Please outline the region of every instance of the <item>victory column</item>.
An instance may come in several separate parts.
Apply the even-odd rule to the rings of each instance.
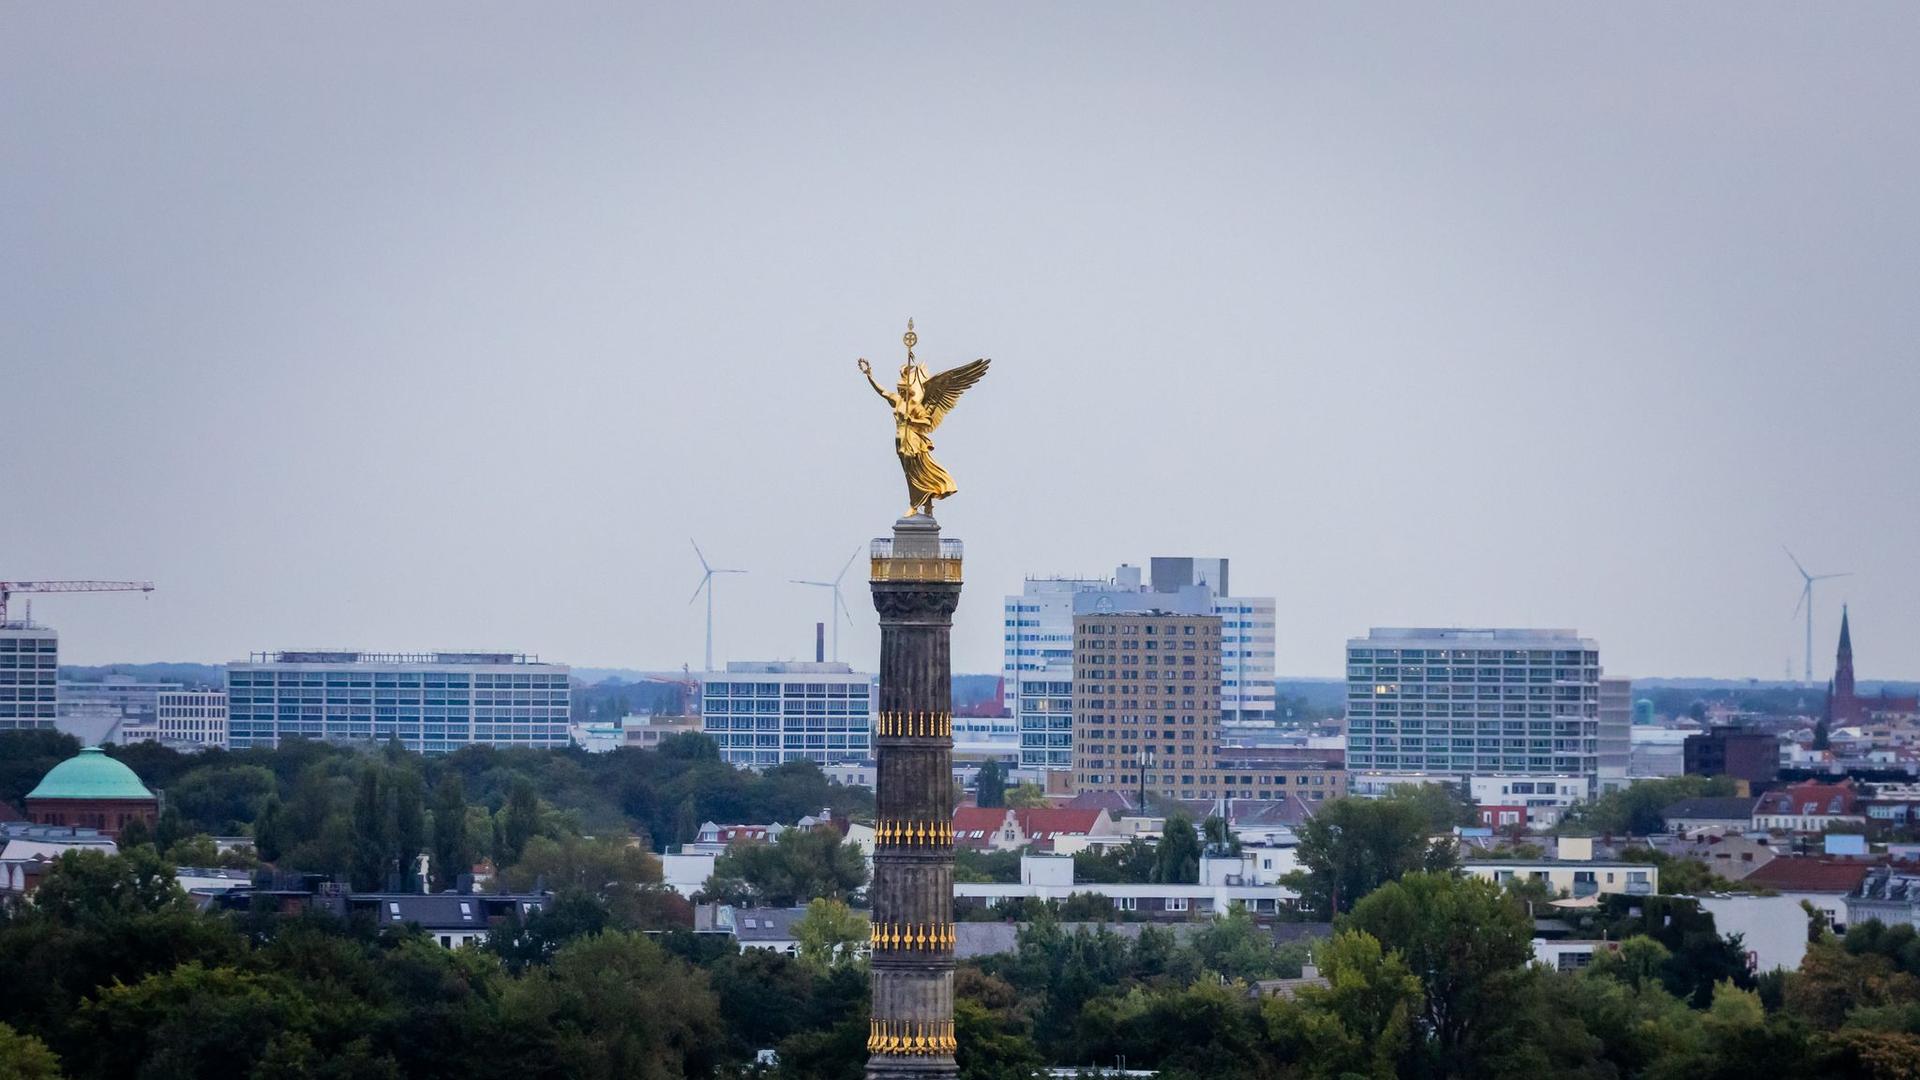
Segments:
[[[870,888],[871,1008],[868,1080],[949,1078],[957,1076],[953,1014],[953,810],[950,632],[962,585],[960,541],[941,538],[931,507],[957,490],[949,474],[931,458],[931,434],[964,391],[986,374],[988,360],[978,360],[932,376],[913,357],[917,338],[910,319],[905,337],[907,356],[894,391],[877,384],[865,359],[858,367],[894,411],[897,450],[910,493],[909,512],[894,524],[892,539],[875,539],[871,549],[871,587],[882,631],[875,741],[877,765],[874,873]]]

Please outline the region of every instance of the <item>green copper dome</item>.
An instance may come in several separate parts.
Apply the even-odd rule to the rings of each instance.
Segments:
[[[107,755],[98,747],[86,747],[76,756],[56,765],[25,798],[32,799],[129,799],[150,800],[156,798],[141,782],[131,768]]]

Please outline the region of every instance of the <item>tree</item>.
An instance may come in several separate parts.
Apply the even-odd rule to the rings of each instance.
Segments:
[[[454,889],[460,876],[470,872],[474,860],[467,833],[468,812],[463,781],[458,772],[448,771],[435,788],[433,801],[431,870],[436,884],[441,890]]]
[[[403,888],[411,891],[419,886],[419,856],[427,850],[428,838],[426,826],[424,782],[418,770],[410,763],[404,762],[390,770],[391,782],[389,809],[392,819],[390,829],[393,845],[393,858],[399,867]]]
[[[170,805],[158,815],[153,835],[153,842],[157,850],[165,851],[187,835],[187,828],[177,807]]]
[[[844,843],[839,833],[831,829],[792,829],[784,830],[775,842],[736,841],[718,858],[706,893],[738,901],[781,907],[803,904],[817,898],[845,899],[867,882],[865,861],[857,847]]]
[[[117,838],[117,846],[122,849],[131,848],[153,843],[153,834],[144,817],[134,816],[122,827]]]
[[[1385,798],[1413,805],[1420,811],[1430,834],[1446,833],[1457,827],[1479,825],[1479,820],[1475,806],[1464,794],[1460,786],[1448,783],[1396,784]]]
[[[502,1021],[521,1051],[517,1056],[504,1050],[495,1061],[500,1074],[563,1076],[592,1080],[666,1080],[710,1074],[716,1048],[723,1045],[723,1026],[708,980],[640,933],[608,932],[580,939],[559,949],[548,967],[534,969],[507,986],[500,1003]]]
[[[1241,851],[1241,843],[1226,819],[1218,816],[1209,816],[1202,822],[1202,835],[1205,841],[1205,855],[1216,857],[1237,857]]]
[[[354,887],[362,891],[385,889],[390,845],[388,830],[390,821],[381,787],[381,768],[371,763],[362,765],[358,773],[352,807],[353,848],[352,852],[351,879]]]
[[[1825,750],[1830,749],[1830,731],[1828,721],[1824,716],[1816,721],[1813,732],[1812,750]]]
[[[1531,951],[1532,919],[1492,882],[1445,873],[1414,872],[1380,887],[1356,904],[1346,925],[1369,934],[1404,957],[1410,972],[1421,981],[1423,992],[1422,1019],[1428,1042],[1421,1057],[1436,1076],[1478,1076],[1520,999]]]
[[[1037,783],[1026,782],[1018,785],[1005,793],[1004,805],[1010,808],[1023,809],[1043,808],[1049,805],[1044,789]]]
[[[1164,883],[1193,883],[1198,881],[1198,867],[1201,851],[1193,821],[1183,813],[1175,811],[1166,818],[1161,839],[1157,845],[1153,881]]]
[[[835,967],[853,964],[859,958],[859,946],[869,938],[868,920],[854,913],[842,900],[819,897],[809,904],[805,915],[793,924],[798,958],[810,967],[822,971]]]
[[[1734,781],[1728,777],[1689,776],[1637,781],[1625,788],[1608,792],[1589,802],[1574,804],[1555,829],[1560,835],[1646,835],[1659,832],[1665,829],[1664,808],[1687,797],[1734,795]]]
[[[173,872],[150,847],[145,846],[112,856],[95,849],[66,850],[51,862],[32,899],[35,911],[49,920],[66,925],[100,926],[106,920],[173,910],[186,910],[187,897],[177,886]]]
[[[7,1080],[59,1080],[61,1074],[59,1058],[37,1037],[19,1033],[5,1023],[0,1023],[0,1078]]]
[[[988,760],[978,771],[976,782],[976,806],[990,808],[1004,807],[1006,803],[1006,778],[998,760]]]
[[[1298,858],[1304,869],[1289,876],[1289,884],[1300,891],[1302,909],[1328,916],[1348,911],[1379,886],[1415,871],[1451,869],[1457,859],[1452,841],[1430,839],[1430,814],[1422,802],[1414,800],[1340,798],[1324,803],[1319,812],[1299,828]]]
[[[495,854],[500,865],[507,866],[519,862],[526,845],[538,829],[539,819],[539,802],[537,792],[530,780],[520,777],[514,781],[507,802],[502,811],[500,847]]]
[[[1415,1038],[1414,1020],[1421,1012],[1422,986],[1399,953],[1385,951],[1378,940],[1363,931],[1337,933],[1320,947],[1316,959],[1326,986],[1303,986],[1298,993],[1299,1008],[1275,999],[1269,1006],[1270,1023],[1289,1030],[1312,1050],[1303,1056],[1316,1063],[1316,1076],[1363,1077],[1392,1080]]]
[[[675,817],[674,839],[677,843],[684,844],[694,842],[698,838],[701,822],[693,799],[690,795],[681,801]]]

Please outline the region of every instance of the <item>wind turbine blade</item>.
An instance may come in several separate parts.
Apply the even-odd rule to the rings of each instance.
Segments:
[[[1782,545],[1783,552],[1787,554],[1790,560],[1803,577],[1810,577],[1802,565],[1789,549]]]
[[[1802,609],[1806,604],[1810,595],[1811,587],[1808,583],[1803,589],[1790,616],[1790,620],[1798,617]]]
[[[834,593],[834,599],[837,607],[841,614],[846,620],[849,626],[855,625],[854,621],[851,616],[850,610],[837,588]]]
[[[1843,577],[1852,576],[1852,572],[1843,572],[1839,573],[1832,573],[1812,576],[1811,580],[1817,581]]]
[[[697,586],[689,600],[689,606],[698,599],[702,591],[709,587],[713,571],[709,571],[702,579],[701,583]]]
[[[834,584],[837,586],[859,555],[861,550],[857,547],[834,579]]]
[[[710,572],[718,574],[743,574],[749,571],[742,569],[715,569]]]
[[[833,588],[832,583],[799,579],[789,579],[791,583],[795,583],[809,586],[829,588]]]
[[[712,569],[697,544],[690,538],[690,544],[693,548],[704,570],[711,574]]]

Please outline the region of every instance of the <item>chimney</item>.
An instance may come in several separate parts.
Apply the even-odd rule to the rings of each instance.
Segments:
[[[816,639],[815,658],[816,662],[824,662],[825,638],[825,623],[816,621]]]

